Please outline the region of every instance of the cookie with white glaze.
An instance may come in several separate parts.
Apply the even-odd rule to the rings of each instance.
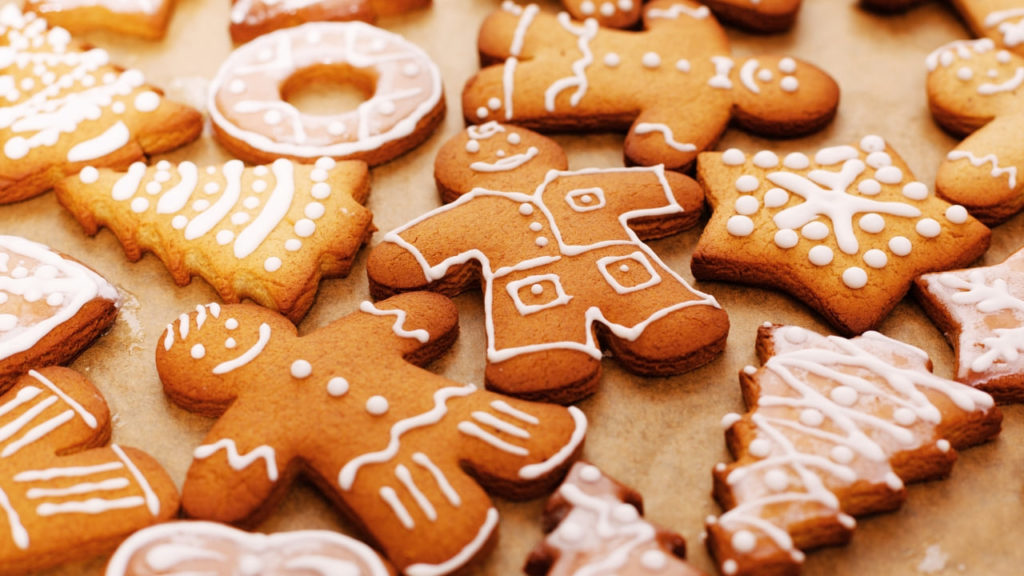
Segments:
[[[906,163],[878,136],[866,136],[858,144],[822,148],[810,156],[797,152],[781,157],[766,149],[749,155],[737,149],[700,155],[697,179],[705,186],[713,213],[692,255],[691,270],[699,280],[720,280],[773,288],[786,292],[813,309],[844,334],[856,334],[876,327],[906,294],[914,278],[920,274],[969,265],[989,247],[990,231],[961,207],[937,198],[923,182],[915,181]]]
[[[157,88],[147,85],[141,71],[115,66],[105,49],[78,47],[64,28],[47,26],[46,21],[32,13],[23,13],[13,4],[6,4],[0,11],[0,161],[0,203],[9,203],[35,196],[48,190],[66,175],[74,174],[87,165],[123,168],[150,155],[172,150],[197,138],[202,130],[202,116],[193,108],[167,100]]]
[[[714,496],[727,512],[707,522],[707,545],[720,571],[727,576],[799,573],[806,549],[847,543],[857,523],[854,517],[897,509],[906,497],[905,484],[948,476],[959,450],[992,439],[1000,430],[1002,415],[989,394],[933,374],[926,352],[873,331],[853,339],[822,335],[799,327],[766,324],[758,330],[756,348],[762,367],[746,367],[739,376],[747,413],[727,415],[723,420],[728,447],[736,462],[718,465],[714,471]]]
[[[75,34],[103,30],[153,40],[158,40],[164,37],[174,6],[174,0],[26,0],[24,4],[25,11],[34,12],[45,19],[53,26],[60,26]]]
[[[372,23],[379,17],[388,17],[429,6],[432,0],[232,0],[229,31],[233,42],[243,43],[278,29],[292,27],[311,22],[359,20]]]
[[[57,199],[80,222],[88,235],[95,235],[101,227],[108,227],[120,241],[128,258],[134,262],[150,251],[162,260],[178,285],[187,285],[194,275],[204,278],[227,303],[248,299],[280,312],[297,322],[312,305],[321,278],[347,276],[356,253],[373,232],[372,215],[363,205],[369,193],[369,175],[365,163],[357,161],[336,162],[327,157],[309,165],[281,159],[267,165],[246,167],[239,160],[203,167],[187,161],[175,165],[164,160],[151,167],[137,162],[124,172],[89,167],[57,184]]]
[[[624,31],[601,28],[595,20],[574,21],[565,12],[556,16],[542,11],[536,4],[521,6],[508,2],[484,21],[477,40],[483,69],[466,83],[461,98],[466,123],[477,124],[494,121],[517,124],[540,131],[628,130],[623,148],[627,163],[683,170],[691,166],[699,152],[713,147],[730,123],[763,136],[793,136],[817,131],[831,121],[838,107],[839,87],[832,78],[812,64],[789,57],[769,55],[733,59],[725,32],[704,6],[688,0],[656,0],[643,6],[643,31]]]
[[[454,303],[439,294],[417,293],[398,296],[375,304],[364,302],[357,311],[300,337],[289,320],[264,308],[249,304],[204,306],[171,322],[157,346],[156,365],[167,396],[185,409],[219,418],[196,450],[183,485],[183,511],[189,517],[250,525],[267,516],[299,474],[306,476],[369,537],[401,572],[411,575],[449,574],[486,553],[496,533],[498,514],[484,489],[509,498],[530,498],[554,487],[580,452],[587,424],[582,410],[511,399],[445,378],[419,367],[437,358],[454,343],[459,328]]]

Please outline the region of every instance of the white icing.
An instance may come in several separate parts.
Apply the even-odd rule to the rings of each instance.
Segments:
[[[633,133],[640,135],[657,132],[662,134],[667,145],[671,148],[680,152],[693,152],[697,150],[696,144],[688,143],[683,143],[675,140],[673,132],[671,128],[665,124],[659,123],[642,122],[635,125],[633,129]]]
[[[195,449],[193,454],[196,459],[207,459],[223,449],[229,465],[236,471],[241,471],[251,466],[258,460],[262,459],[265,465],[267,477],[271,482],[276,482],[278,478],[278,471],[275,451],[272,446],[266,445],[259,446],[244,454],[240,453],[234,439],[224,438],[213,443],[199,446]]]
[[[963,159],[967,159],[974,167],[980,167],[991,162],[992,168],[990,173],[993,178],[999,178],[1005,174],[1008,178],[1008,187],[1012,190],[1016,188],[1016,182],[1017,170],[1015,166],[1000,167],[998,158],[994,153],[979,157],[969,151],[957,149],[949,152],[947,155],[947,159],[954,162]]]
[[[221,363],[213,368],[212,373],[217,375],[229,373],[250,363],[261,353],[269,341],[271,334],[271,330],[269,325],[265,323],[261,323],[258,330],[259,336],[256,343],[240,355],[233,359]]]
[[[429,339],[430,335],[428,331],[424,329],[407,330],[404,326],[407,318],[407,314],[404,310],[398,309],[383,309],[377,308],[371,301],[362,301],[359,307],[360,311],[377,316],[395,316],[395,320],[393,324],[392,329],[395,335],[402,338],[409,338],[414,339],[422,343],[426,343]]]

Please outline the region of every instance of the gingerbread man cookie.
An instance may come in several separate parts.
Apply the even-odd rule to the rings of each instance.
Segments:
[[[955,0],[951,5],[959,14],[963,21],[975,36],[990,39],[1001,47],[1024,55],[1024,9],[1019,0]],[[926,0],[860,0],[861,4],[872,10],[887,12],[904,11]]]
[[[120,298],[116,289],[91,269],[41,244],[16,236],[0,236],[0,393],[5,392],[20,376],[32,368],[67,363],[110,327],[115,320]]]
[[[936,180],[936,193],[950,201],[962,204],[978,219],[991,225],[1003,222],[1024,208],[1024,147],[1019,140],[1024,127],[1024,61],[1024,57],[999,49],[988,38],[974,41],[955,41],[929,54],[926,62],[929,72],[927,82],[928,99],[933,116],[942,127],[955,134],[966,137],[962,143],[949,153],[939,168]]]
[[[934,197],[925,184],[915,181],[908,167],[880,136],[867,136],[856,146],[838,146],[821,149],[812,158],[797,152],[781,158],[767,150],[748,155],[737,149],[700,155],[697,177],[706,188],[714,212],[695,249],[691,263],[693,275],[701,280],[721,280],[773,287],[785,291],[823,315],[833,326],[849,335],[876,327],[909,290],[913,278],[923,273],[965,266],[980,256],[989,246],[990,231],[960,207]]]
[[[544,514],[546,538],[531,552],[524,569],[530,576],[567,576],[581,574],[603,575],[620,574],[655,574],[663,576],[699,576],[703,574],[685,562],[685,541],[677,534],[653,525],[642,518],[643,504],[641,495],[604,474],[595,466],[578,461],[571,469],[565,481],[548,501]]]
[[[367,266],[372,296],[378,298],[399,292],[426,288],[451,295],[479,286],[484,291],[487,339],[486,386],[501,392],[521,397],[569,403],[592,393],[599,379],[603,345],[625,366],[640,375],[676,374],[707,363],[723,349],[729,326],[727,316],[712,296],[696,291],[661,261],[642,240],[672,235],[698,222],[704,193],[690,178],[658,167],[564,170],[564,155],[551,140],[521,128],[490,123],[457,134],[439,153],[434,167],[438,185],[446,199],[458,199],[388,233],[371,253]]]
[[[217,523],[197,521],[180,521],[164,523],[140,530],[122,543],[108,563],[105,576],[161,576],[195,574],[207,576],[235,576],[241,574],[258,574],[262,576],[291,576],[310,574],[321,576],[394,576],[394,571],[370,547],[352,538],[327,530],[304,530],[270,534],[250,533]]]
[[[111,63],[107,52],[99,48],[85,49],[73,45],[68,31],[58,27],[49,28],[44,20],[31,13],[24,14],[13,4],[6,4],[0,12],[0,94],[5,100],[0,109],[0,203],[14,202],[43,193],[66,175],[76,173],[85,165],[123,167],[145,156],[171,150],[194,140],[202,130],[202,118],[196,110],[164,99],[160,92],[146,84],[139,70],[119,68]]]
[[[400,571],[410,576],[449,574],[483,553],[496,531],[498,516],[482,486],[506,497],[527,498],[554,487],[581,449],[587,418],[576,408],[513,400],[441,377],[418,367],[440,356],[456,339],[458,325],[455,304],[439,294],[405,294],[374,304],[365,301],[356,312],[300,338],[287,319],[261,307],[246,304],[200,307],[169,325],[157,349],[156,365],[169,398],[190,411],[221,416],[195,454],[183,486],[183,509],[188,516],[237,523],[252,523],[266,516],[297,474],[306,474],[373,539]]]
[[[816,131],[833,119],[838,103],[839,87],[828,75],[808,63],[777,55],[733,60],[725,33],[705,7],[688,0],[656,0],[644,6],[644,31],[602,30],[594,20],[574,21],[566,14],[543,14],[536,5],[520,6],[507,2],[483,23],[477,43],[483,64],[490,65],[468,81],[462,95],[464,117],[473,124],[495,120],[523,125],[538,130],[628,130],[623,151],[629,163],[643,165],[663,164],[670,169],[687,169],[700,151],[713,147],[730,122],[764,136],[791,136]]]
[[[955,379],[991,394],[1000,402],[1024,402],[1024,332],[1024,250],[1020,250],[998,265],[922,275],[915,280],[915,294],[924,309],[949,340],[956,353]]]
[[[702,4],[724,22],[755,32],[770,33],[786,31],[794,24],[802,0],[701,0]],[[632,28],[640,21],[643,0],[562,0],[567,12],[576,20],[595,19],[602,27],[617,28]]]
[[[430,0],[232,0],[230,31],[232,42],[243,43],[274,30],[296,26],[309,22],[358,20],[372,23],[379,17],[386,17],[425,7],[430,4]]]
[[[748,414],[730,414],[723,419],[728,445],[737,462],[716,466],[714,496],[727,512],[709,520],[707,545],[724,575],[797,574],[804,557],[802,550],[849,541],[858,516],[897,509],[905,498],[905,483],[948,476],[959,449],[986,441],[999,433],[1002,417],[992,398],[982,391],[933,375],[927,353],[873,331],[850,340],[832,336],[827,337],[799,327],[767,325],[759,328],[756,347],[762,368],[748,367],[739,374]]]
[[[107,444],[111,434],[109,409],[96,387],[83,376],[69,368],[51,367],[31,371],[0,398],[0,527],[0,575],[18,576],[108,551],[137,529],[175,517],[178,509],[178,492],[172,480],[155,460],[137,449]]]
[[[239,159],[203,169],[188,161],[175,165],[163,160],[149,167],[141,163],[132,164],[126,173],[89,167],[56,185],[57,200],[74,215],[89,235],[96,234],[101,226],[108,226],[120,240],[130,260],[138,260],[145,251],[151,251],[163,261],[178,285],[186,285],[195,274],[207,280],[227,303],[247,298],[281,312],[297,323],[312,305],[321,278],[346,276],[356,253],[373,231],[371,212],[363,206],[369,192],[369,177],[365,162],[351,161],[338,163],[325,157],[310,165],[280,159],[267,166],[245,167]]]
[[[24,5],[26,11],[34,12],[45,18],[52,26],[60,26],[75,34],[89,32],[95,30],[104,30],[154,40],[163,39],[173,8],[174,0],[26,0]]]

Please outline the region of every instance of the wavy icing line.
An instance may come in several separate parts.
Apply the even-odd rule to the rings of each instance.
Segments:
[[[1004,174],[1008,175],[1008,185],[1011,190],[1016,189],[1016,180],[1017,170],[1015,166],[1001,167],[1000,168],[998,158],[994,153],[979,157],[970,151],[962,150],[951,150],[947,156],[947,160],[956,161],[962,159],[968,159],[971,164],[976,167],[980,167],[988,163],[992,163],[991,177],[998,178]]]

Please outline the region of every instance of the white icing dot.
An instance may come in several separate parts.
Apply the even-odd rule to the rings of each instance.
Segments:
[[[237,347],[237,341],[233,338],[228,337],[225,341],[224,345],[226,349],[233,349]]]
[[[534,210],[532,205],[525,203],[520,205],[519,210],[520,214],[526,216],[531,215]]]
[[[766,68],[762,68],[757,74],[757,79],[765,83],[773,81],[774,76],[770,69]]]
[[[575,522],[569,521],[564,521],[559,526],[557,530],[557,534],[563,541],[572,543],[581,541],[584,537],[586,532],[584,528]]]
[[[281,123],[284,119],[282,114],[280,111],[271,109],[265,112],[263,117],[263,121],[268,125],[273,126]]]
[[[876,135],[869,135],[862,138],[860,142],[860,148],[867,153],[878,152],[885,150],[886,146],[885,140],[881,137]]]
[[[827,225],[819,221],[812,221],[801,228],[801,235],[810,240],[822,240],[828,237],[829,233],[829,229]]]
[[[288,239],[285,243],[285,249],[289,251],[294,252],[300,250],[302,246],[302,242],[300,240],[292,238],[293,239]]]
[[[771,188],[764,194],[764,205],[771,208],[780,207],[786,204],[789,199],[789,193],[785,190],[781,188]]]
[[[824,421],[824,416],[822,412],[813,408],[806,408],[800,412],[800,421],[805,425],[811,427],[819,427]]]
[[[731,148],[723,152],[722,157],[722,162],[727,165],[733,166],[745,163],[746,159],[745,154],[740,150],[735,148]]]
[[[239,322],[234,318],[228,318],[225,323],[225,328],[229,330],[236,330],[239,326]]]
[[[155,180],[154,181],[148,182],[145,187],[146,192],[151,195],[155,195],[161,192],[162,188],[161,183]]]
[[[910,254],[912,249],[912,244],[910,240],[902,236],[895,236],[889,240],[888,245],[889,248],[892,253],[898,256],[906,256]]]
[[[377,106],[378,111],[383,115],[388,116],[393,114],[396,112],[397,108],[394,102],[390,100],[382,100]],[[493,97],[489,103],[493,103],[496,101],[500,108],[500,100]]]
[[[298,359],[291,364],[290,371],[291,375],[295,378],[302,379],[309,377],[312,373],[312,368],[311,363],[303,359]]]
[[[264,269],[269,272],[274,272],[278,270],[282,266],[282,262],[280,258],[273,256],[267,258],[264,263]]]
[[[330,194],[331,189],[329,184],[321,182],[313,185],[311,189],[311,194],[314,198],[322,200],[328,198]]]
[[[338,162],[331,157],[321,157],[316,160],[314,167],[323,170],[329,171],[335,168]]]
[[[627,12],[633,9],[634,5],[633,0],[618,0],[617,4],[619,9],[624,12]]]
[[[812,248],[808,251],[808,258],[811,263],[817,266],[825,266],[831,263],[834,255],[832,249],[823,245],[819,245]]]
[[[996,58],[998,62],[1003,64],[1011,62],[1011,55],[1007,50],[1001,50],[996,54]]]
[[[841,464],[848,464],[854,459],[854,452],[847,446],[840,445],[838,446],[834,446],[830,451],[830,458],[834,461]]]
[[[793,229],[781,229],[776,232],[773,239],[775,244],[780,248],[785,249],[790,249],[796,246],[799,241],[799,236]]]
[[[735,574],[738,570],[738,565],[736,561],[732,559],[729,559],[722,563],[721,568],[722,572],[727,576],[731,576]]]
[[[581,480],[588,483],[597,483],[602,477],[602,473],[596,466],[590,465],[585,465],[580,468],[579,475]]]
[[[721,428],[728,429],[736,423],[742,419],[742,416],[736,413],[729,413],[721,418],[720,424]],[[756,371],[751,365],[744,368],[744,372],[748,368],[753,369],[755,373]]]
[[[465,148],[467,152],[473,154],[478,153],[481,147],[478,141],[472,139],[466,142]]]
[[[148,209],[149,205],[149,201],[145,198],[141,197],[137,197],[132,200],[130,206],[131,210],[136,213],[140,213],[144,212]]]
[[[529,229],[534,232],[538,232],[542,230],[543,229],[543,225],[539,222],[533,222],[529,225]]]
[[[893,418],[896,423],[905,426],[910,426],[918,419],[914,411],[904,407],[900,407],[893,411]]]
[[[609,2],[606,2],[601,5],[600,11],[602,15],[606,17],[610,17],[614,15],[616,11],[615,5]]]
[[[546,237],[541,236],[541,237],[536,238],[535,243],[538,247],[544,247],[548,245],[549,241]]]
[[[945,211],[945,216],[952,224],[962,224],[966,222],[968,218],[968,212],[962,205],[952,205]]]
[[[793,74],[796,70],[796,63],[794,59],[789,57],[785,57],[780,60],[778,64],[778,69],[782,72],[788,74]]]
[[[220,230],[216,235],[216,242],[220,245],[226,245],[230,243],[234,238],[234,233],[229,230]]]
[[[245,82],[240,79],[235,78],[228,85],[228,89],[231,93],[236,94],[240,94],[246,90],[246,86]]]
[[[766,472],[764,479],[767,487],[774,492],[781,492],[787,489],[789,485],[789,479],[786,473],[780,469],[774,469]]]
[[[250,219],[249,215],[243,212],[237,212],[232,214],[230,218],[231,223],[237,226],[245,225]]]
[[[371,397],[367,400],[365,408],[369,414],[377,416],[385,414],[389,408],[388,400],[382,396],[376,395]]]
[[[887,265],[888,257],[884,251],[877,249],[870,249],[864,253],[863,258],[864,262],[870,267],[876,269],[882,269]]]
[[[783,165],[787,168],[795,170],[802,170],[808,168],[810,164],[810,160],[804,153],[789,153],[783,161]]]
[[[756,213],[759,209],[759,201],[753,196],[747,194],[736,199],[735,204],[735,209],[737,213],[745,215],[751,215]]]
[[[834,388],[828,393],[833,402],[841,406],[848,407],[853,406],[857,401],[859,396],[857,391],[852,387],[840,385]]]
[[[760,181],[754,175],[741,175],[736,181],[735,186],[738,191],[742,193],[749,193],[758,189],[760,185]]]
[[[745,237],[750,235],[754,229],[754,222],[749,217],[740,215],[730,216],[727,222],[727,230],[731,235],[739,237]]]
[[[591,0],[586,0],[580,4],[580,10],[583,15],[590,15],[594,14],[595,10],[595,6]]]
[[[842,274],[842,280],[846,286],[852,289],[858,289],[862,288],[867,284],[868,278],[866,271],[859,267],[848,267]]]
[[[214,175],[217,171],[217,167],[212,165],[208,166],[207,166],[205,170],[208,175]],[[261,175],[257,170],[253,170],[257,175]]]
[[[914,200],[923,200],[927,198],[929,194],[928,186],[923,183],[918,181],[908,183],[908,184],[903,187],[902,193],[906,198]]]
[[[310,174],[310,179],[315,182],[322,182],[326,181],[328,177],[328,173],[326,169],[317,167],[312,170]]]
[[[753,158],[754,165],[761,168],[775,168],[779,163],[779,158],[774,152],[763,150],[756,153]]]
[[[655,68],[659,67],[661,63],[661,59],[660,55],[654,52],[646,52],[642,57],[642,63],[644,67],[651,68]]]
[[[182,215],[178,215],[171,219],[173,220],[171,222],[173,228],[178,230],[182,229],[186,227],[188,223],[188,218]]]
[[[799,87],[799,83],[796,77],[792,76],[786,76],[781,79],[780,83],[780,87],[783,91],[788,92],[795,92]]]
[[[487,118],[490,112],[489,111],[486,107],[482,106],[476,110],[476,114],[479,119],[482,119]]]
[[[120,101],[116,101],[111,106],[111,110],[116,114],[123,114],[126,110],[126,105]]]
[[[872,168],[879,169],[886,166],[890,166],[892,163],[891,155],[881,151],[879,152],[871,152],[866,159],[866,164]]]
[[[196,344],[190,349],[190,354],[193,359],[200,359],[204,357],[206,352],[205,347],[201,344]]]
[[[886,224],[884,219],[880,214],[874,213],[868,213],[859,218],[858,225],[863,231],[874,234],[881,233],[884,229]]]
[[[204,192],[211,195],[217,193],[220,189],[219,183],[211,181],[206,183],[203,188]]]
[[[143,91],[137,95],[134,101],[134,107],[141,112],[151,112],[157,109],[160,103],[160,98],[158,94],[152,91]]]
[[[327,388],[328,394],[333,397],[338,397],[346,394],[349,388],[349,383],[344,377],[333,377],[328,381]]]
[[[918,234],[926,238],[933,238],[938,236],[941,232],[941,226],[938,221],[931,218],[923,218],[916,223],[915,228]]]
[[[621,63],[621,59],[619,55],[613,52],[610,52],[604,55],[603,61],[606,66],[612,68],[618,67]]]
[[[892,472],[888,472],[885,477],[885,481],[887,485],[891,490],[896,491],[902,490],[904,488],[904,484],[902,480],[896,474]]]
[[[883,166],[876,171],[875,175],[875,179],[882,183],[891,184],[897,184],[903,180],[903,172],[898,168],[894,166]]]
[[[949,441],[945,439],[939,439],[936,444],[937,449],[946,454],[951,449],[951,445]]]
[[[957,77],[962,81],[968,81],[972,79],[974,74],[972,68],[965,66],[958,69],[957,73]]]
[[[689,61],[685,59],[678,59],[675,65],[676,69],[681,72],[688,73],[691,69],[691,65]]]
[[[731,542],[733,549],[742,554],[746,554],[753,551],[756,546],[756,538],[753,533],[747,530],[739,530],[731,537]]]
[[[295,223],[294,228],[296,234],[301,238],[312,236],[316,229],[316,225],[312,220],[306,219],[301,219]]]
[[[533,284],[531,287],[531,293],[535,295],[539,295],[543,293],[543,286],[540,284]]]
[[[748,445],[748,450],[751,455],[757,458],[765,458],[771,454],[772,446],[771,442],[763,438],[756,438]]]
[[[666,556],[661,550],[652,549],[644,552],[641,557],[641,564],[650,571],[662,571],[667,565],[668,561]]]
[[[306,217],[315,220],[324,216],[326,209],[324,205],[318,202],[311,202],[304,208],[304,213]]]
[[[99,172],[95,167],[91,166],[87,166],[80,171],[79,176],[80,180],[84,183],[89,184],[97,182],[99,177]]]
[[[193,203],[192,207],[194,211],[199,212],[205,211],[210,205],[209,201],[201,199]]]
[[[623,523],[630,523],[636,521],[639,516],[638,510],[631,505],[626,503],[622,503],[615,506],[612,512],[612,517],[617,521]]]

